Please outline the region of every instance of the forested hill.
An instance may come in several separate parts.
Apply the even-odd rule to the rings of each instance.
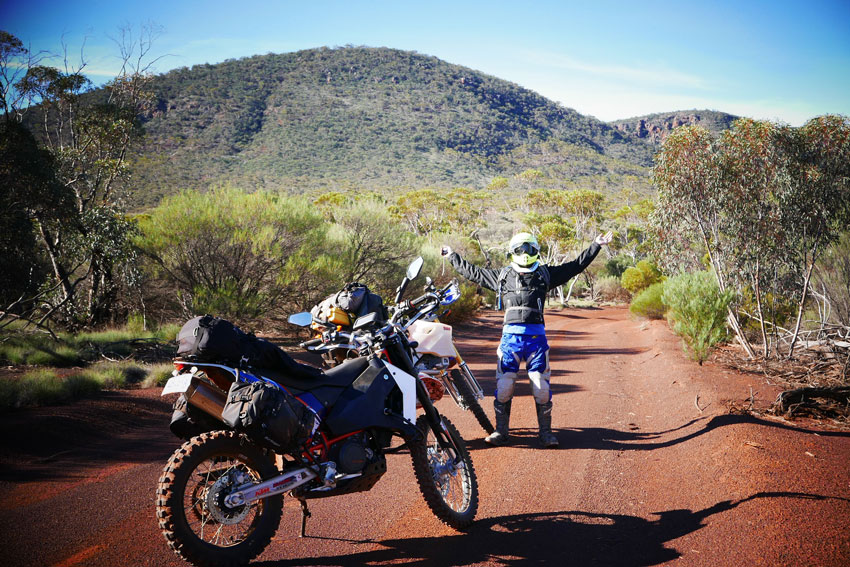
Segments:
[[[212,183],[230,181],[249,190],[263,188],[295,192],[329,190],[435,187],[483,187],[496,176],[510,176],[532,167],[551,177],[594,177],[593,186],[616,185],[618,176],[645,179],[656,147],[643,138],[562,106],[518,85],[425,55],[383,48],[348,47],[316,49],[277,55],[273,54],[179,69],[156,77],[152,85],[157,98],[155,113],[145,122],[146,135],[131,159],[133,178],[132,202],[136,206],[154,205],[162,196],[186,188],[206,188]]]

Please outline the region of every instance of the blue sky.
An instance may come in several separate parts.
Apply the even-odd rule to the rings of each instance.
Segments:
[[[17,36],[34,51],[61,52],[62,36],[73,58],[84,44],[90,77],[98,83],[117,71],[117,50],[112,40],[122,25],[137,28],[148,21],[163,28],[151,52],[159,57],[155,71],[259,54],[288,52],[321,46],[368,45],[413,50],[520,84],[568,107],[607,121],[656,112],[703,108],[800,125],[812,117],[828,113],[850,115],[850,0],[767,1],[668,1],[615,2],[602,0],[518,2],[480,1],[290,1],[149,0],[99,1],[61,0],[0,0],[0,28]]]

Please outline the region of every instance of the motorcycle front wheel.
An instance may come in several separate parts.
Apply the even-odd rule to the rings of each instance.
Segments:
[[[472,523],[476,514],[478,505],[478,484],[472,461],[462,438],[452,423],[446,418],[442,416],[442,426],[451,443],[451,448],[445,449],[440,446],[427,418],[423,415],[417,419],[417,427],[422,434],[421,438],[408,441],[415,474],[421,493],[432,512],[445,524],[456,529],[463,529]]]
[[[461,374],[461,370],[453,369],[450,372],[454,385],[463,401],[476,418],[478,422],[488,435],[494,432],[495,428],[476,397],[469,388],[464,378]]]
[[[245,564],[260,554],[270,542],[279,525],[282,512],[282,495],[274,496],[236,507],[229,507],[224,502],[226,496],[238,486],[273,476],[278,472],[272,461],[257,447],[240,438],[237,433],[226,431],[215,431],[192,438],[176,451],[166,465],[160,478],[157,491],[157,515],[160,527],[170,547],[183,559],[197,566],[233,566]]]

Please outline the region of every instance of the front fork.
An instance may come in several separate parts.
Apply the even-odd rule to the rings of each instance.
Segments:
[[[471,392],[474,397],[479,400],[484,400],[484,391],[455,347],[458,372],[460,376],[460,380],[463,380],[466,386],[466,391]],[[462,410],[469,410],[469,404],[473,400],[464,400],[460,394],[457,387],[454,382],[454,378],[451,373],[451,368],[441,370],[440,375],[444,385],[455,402]]]
[[[424,411],[426,419],[434,434],[438,444],[442,450],[449,453],[452,457],[452,463],[459,464],[462,459],[460,451],[449,434],[448,430],[444,425],[443,420],[441,416],[431,400],[423,383],[417,379],[417,397]]]

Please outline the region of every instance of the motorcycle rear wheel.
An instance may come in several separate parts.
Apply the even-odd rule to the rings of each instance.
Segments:
[[[489,418],[486,414],[479,401],[470,390],[459,369],[453,369],[450,371],[455,386],[460,396],[473,414],[481,426],[488,435],[494,432],[495,428]]]
[[[170,547],[183,559],[197,566],[231,566],[244,565],[257,556],[267,547],[278,528],[282,512],[283,497],[278,495],[233,508],[224,505],[224,498],[234,485],[246,481],[248,476],[254,482],[276,475],[277,470],[274,464],[258,447],[242,440],[237,433],[226,431],[213,431],[190,439],[173,454],[164,469],[157,488],[157,515],[160,527]]]
[[[450,451],[444,450],[438,443],[427,417],[423,415],[417,419],[417,427],[423,434],[420,439],[408,441],[415,474],[421,493],[432,512],[445,524],[456,529],[462,529],[471,525],[477,512],[478,502],[478,484],[471,458],[466,448],[465,443],[455,427],[447,418],[442,417],[442,423],[454,448]]]

